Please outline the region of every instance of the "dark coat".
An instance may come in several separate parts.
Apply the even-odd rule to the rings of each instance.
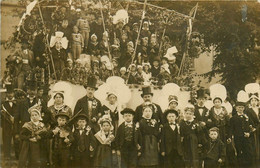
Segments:
[[[249,128],[250,123],[252,123],[247,115],[234,115],[230,120],[229,138],[230,136],[230,139],[233,134],[235,138],[238,137],[244,137],[244,133],[250,133],[250,126]]]
[[[97,123],[98,119],[102,116],[101,109],[101,103],[98,99],[94,98],[93,100],[92,109],[92,113],[90,115],[88,108],[88,102],[89,98],[86,96],[85,96],[81,98],[77,101],[74,111],[74,116],[82,109],[81,113],[85,114],[90,117],[88,122],[89,124],[92,128],[95,134],[99,129],[99,125]],[[96,118],[96,122],[94,122],[90,121],[94,118]],[[95,104],[95,107],[93,107],[94,106]]]
[[[200,124],[201,122],[205,122],[206,123],[208,119],[209,111],[205,106],[201,107],[200,107],[196,105],[195,108],[195,109],[194,113],[196,122],[198,122]],[[208,136],[208,130],[206,126],[205,126],[203,127],[202,128],[202,132],[201,130],[199,137],[198,135],[199,144],[200,144],[206,141],[206,139]],[[202,110],[202,115],[200,115],[200,110]]]
[[[70,163],[70,157],[71,153],[70,151],[71,143],[73,143],[74,139],[73,135],[70,128],[66,126],[62,127],[60,127],[61,131],[55,135],[54,135],[52,131],[50,131],[50,136],[53,137],[52,148],[53,153],[52,155],[53,159],[53,163],[55,166],[56,167],[69,167]],[[65,137],[61,134],[67,134],[67,138],[69,139],[69,142],[63,142],[65,141]]]
[[[183,146],[184,150],[183,151],[184,159],[185,161],[189,161],[194,167],[198,166],[198,134],[200,130],[200,128],[195,121],[189,122],[182,120],[180,123],[180,127],[181,137],[183,137]]]
[[[230,121],[230,117],[225,108],[226,107],[222,107],[222,114],[220,115],[216,115],[214,111],[214,107],[212,107],[209,112],[208,120],[207,120],[206,124],[209,129],[213,127],[215,127],[219,128],[219,138],[220,138],[222,142],[226,142],[229,131],[230,125],[229,126]]]
[[[100,46],[98,42],[96,43],[90,42],[88,48],[88,52],[87,50],[88,54],[95,56],[101,55],[100,54]]]
[[[163,129],[162,127],[161,136],[161,152],[165,152],[166,156],[167,155],[175,148],[172,146],[176,145],[174,143],[175,140],[173,139],[176,138],[177,142],[177,150],[179,155],[183,155],[183,151],[181,142],[180,129],[178,124],[176,125],[175,130],[174,130],[170,127],[169,123],[165,123]],[[174,131],[176,131],[177,131],[177,137],[174,137]]]
[[[151,69],[152,77],[157,77],[159,75],[160,71],[160,66],[157,68],[156,69],[153,65]]]
[[[140,120],[140,129],[142,136],[141,155],[138,162],[139,166],[155,166],[159,164],[158,150],[159,134],[159,126],[158,121],[157,123],[155,119],[144,119],[144,118]]]
[[[225,144],[219,139],[215,140],[217,141],[211,142],[210,140],[208,141],[204,144],[203,145],[203,151],[204,151],[203,153],[205,158],[209,158],[216,161],[219,159],[222,159],[224,161],[226,154]]]
[[[125,122],[124,122],[118,127],[117,134],[115,141],[115,146],[116,150],[121,150],[123,147],[125,140]],[[133,124],[132,126],[133,130],[133,136],[134,144],[137,150],[137,145],[140,145],[140,147],[142,142],[140,130],[136,127],[134,123]]]
[[[78,129],[75,130],[73,134],[74,139],[75,139],[72,144],[71,149],[72,155],[74,159],[73,162],[73,166],[76,167],[90,167],[91,165],[91,163],[90,158],[94,156],[94,154],[96,147],[96,140],[89,126],[87,126],[83,131],[81,135],[80,134],[80,130]],[[90,146],[92,149],[94,150],[90,150]]]
[[[10,105],[8,101],[4,101],[2,104],[2,105],[8,112],[11,116],[16,117],[17,113],[17,102],[13,102],[12,108]],[[7,118],[5,118],[5,117],[1,112],[1,128],[2,126],[3,130],[6,130],[7,132],[6,133],[10,134],[12,129],[14,125],[9,122]],[[8,132],[7,130],[9,130]],[[2,111],[2,108],[1,109]]]
[[[19,166],[17,167],[26,167],[27,160],[28,162],[29,160],[29,167],[39,167],[46,162],[47,158],[46,156],[47,156],[46,144],[44,140],[44,139],[48,137],[48,133],[43,123],[41,123],[37,126],[35,125],[30,121],[31,122],[26,122],[21,130],[20,134],[20,138],[22,142],[21,145],[21,149],[19,157]],[[28,140],[31,138],[36,137],[37,134],[40,138],[41,139],[37,139],[37,142],[32,142]]]
[[[252,126],[255,128],[257,128],[258,125],[259,127],[260,121],[260,112],[258,117],[252,108],[248,108],[245,112],[251,121],[252,122]]]
[[[207,112],[209,111],[205,106],[201,107],[200,107],[196,105],[195,108],[194,114],[195,116],[195,120],[198,122],[207,122],[208,116]],[[202,110],[202,115],[200,115],[200,110]]]

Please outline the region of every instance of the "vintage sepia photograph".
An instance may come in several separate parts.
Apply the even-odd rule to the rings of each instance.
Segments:
[[[90,0],[1,0],[1,52],[0,104],[1,108],[0,123],[0,168],[6,168],[260,168],[260,22],[260,0]]]

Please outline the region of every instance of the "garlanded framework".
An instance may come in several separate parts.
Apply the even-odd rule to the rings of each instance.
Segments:
[[[129,2],[107,1],[98,0],[94,7],[99,11],[102,18],[104,32],[110,28],[106,24],[110,17],[120,9],[124,9],[129,12],[129,15],[132,16],[133,20],[140,23],[139,30],[134,51],[132,58],[132,64],[134,60],[136,55],[137,43],[140,37],[140,31],[145,18],[154,23],[159,23],[156,31],[155,32],[161,40],[159,46],[159,56],[162,57],[165,52],[164,45],[164,39],[166,35],[167,28],[173,24],[177,25],[183,24],[183,22],[186,22],[185,40],[180,49],[181,53],[183,53],[181,57],[180,68],[178,75],[179,79],[183,76],[189,76],[191,72],[190,71],[191,59],[189,59],[189,43],[191,38],[192,32],[192,26],[197,12],[198,4],[191,9],[189,15],[186,15],[173,10],[162,7],[149,3],[145,0],[144,2],[134,1]],[[43,0],[41,1],[35,0],[26,6],[26,11],[23,16],[18,26],[16,34],[16,39],[21,39],[21,28],[25,31],[24,27],[25,21],[27,16],[30,16],[32,11],[36,12],[40,16],[41,24],[37,27],[43,30],[43,34],[47,36],[46,23],[47,22],[43,14],[50,9],[50,11],[55,11],[52,9],[58,9],[58,5],[54,3],[55,4],[50,4]],[[50,66],[48,65],[49,73],[51,65],[54,72],[54,77],[56,80],[55,64],[53,60],[48,39],[45,37],[46,49],[46,56],[50,62]],[[71,0],[60,4],[71,8],[74,5]],[[112,60],[109,45],[107,46],[109,59]],[[28,32],[29,34],[33,34],[38,31],[37,29],[33,32]],[[85,4],[80,4],[83,6]]]

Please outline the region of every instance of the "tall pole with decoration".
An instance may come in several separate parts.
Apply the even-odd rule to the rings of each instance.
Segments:
[[[99,0],[100,6],[100,11],[102,19],[103,24],[104,34],[106,32],[105,21],[104,22],[103,8],[102,10],[103,6],[101,0]],[[109,42],[109,38],[107,41],[108,45],[107,43],[108,54],[110,61],[111,62],[112,62],[112,58],[110,50]],[[112,68],[112,74],[114,77],[114,68]]]
[[[192,27],[193,23],[192,22],[195,18],[198,6],[198,2],[195,7],[194,6],[190,12],[190,17],[193,17],[188,19],[188,26],[186,34],[186,40],[185,47],[182,60],[181,62],[180,69],[178,73],[178,77],[179,77],[184,74],[185,66],[187,64],[188,60],[188,50],[190,42],[190,40],[192,32]]]
[[[131,64],[133,64],[135,59],[137,47],[140,36],[141,31],[142,27],[143,21],[145,17],[146,8],[147,4],[147,0],[145,0],[144,4],[143,9],[141,20],[138,32],[137,39],[136,39],[134,51],[132,57]],[[126,82],[127,84],[130,76],[130,73],[129,72],[128,77]]]

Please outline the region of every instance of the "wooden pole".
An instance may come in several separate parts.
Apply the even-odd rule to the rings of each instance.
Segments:
[[[174,10],[172,10],[162,7],[148,3],[146,3],[147,6],[156,7],[154,8],[162,9],[167,11],[172,12],[177,15],[188,19],[193,19],[191,16],[180,13]],[[143,2],[133,1],[136,3],[141,4],[145,4]]]
[[[49,42],[46,36],[46,39],[47,47],[50,53],[51,63],[52,61],[53,70],[55,77],[56,81],[57,79],[57,75],[55,69],[54,61],[53,60],[52,53],[50,47]],[[46,29],[42,14],[41,9],[39,4],[38,2],[38,6],[41,19],[43,24],[44,30],[45,33],[46,31]]]
[[[104,18],[102,8],[103,8],[101,0],[99,0],[100,4],[100,10],[102,19],[104,32],[106,31]],[[111,63],[112,63],[112,57],[110,51],[109,40],[107,40],[108,55]],[[112,67],[112,74],[114,77],[114,70]]]
[[[161,49],[163,44],[163,40],[165,35],[166,30],[168,21],[169,19],[169,17],[167,17],[165,28],[164,28],[161,40],[159,48],[159,53],[158,51],[159,56],[162,56],[161,51]]]
[[[140,38],[141,28],[142,30],[142,24],[145,16],[145,12],[146,8],[147,0],[145,0],[144,7],[143,6],[143,11],[141,21],[138,32],[137,39],[136,39],[134,52],[132,56],[131,64],[133,64],[136,54],[137,47],[139,38]],[[130,72],[128,75],[127,81],[126,79],[126,83],[127,85],[130,76]]]
[[[188,54],[188,50],[189,42],[192,29],[191,31],[190,29],[188,33],[187,31],[186,38],[186,42],[185,49],[181,63],[180,68],[178,73],[178,77],[180,76],[182,71],[183,71],[184,64],[186,57]],[[192,19],[195,19],[196,14],[198,6],[198,2],[195,7],[195,9],[193,14],[194,15],[189,17],[192,17]],[[192,22],[192,20],[190,21]],[[192,23],[190,24],[192,25]]]

